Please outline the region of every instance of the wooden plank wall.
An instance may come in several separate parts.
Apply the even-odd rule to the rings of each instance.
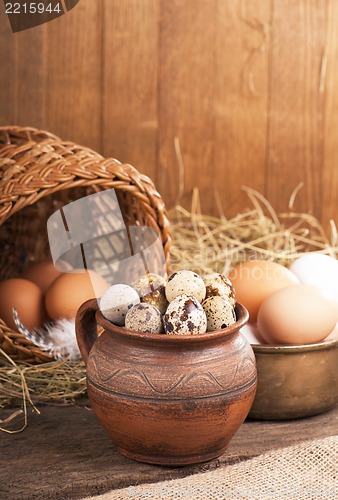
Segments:
[[[338,222],[338,137],[336,129],[338,110],[338,6],[335,0],[80,0],[78,6],[66,15],[47,24],[21,33],[12,34],[0,1],[0,124],[29,125],[48,130],[131,164],[152,178],[170,208],[177,201],[190,208],[193,188],[198,186],[203,212],[218,214],[221,207],[227,217],[251,205],[241,186],[246,185],[265,195],[278,212],[287,210],[290,195],[301,182],[303,186],[296,198],[295,209],[312,213],[321,219],[326,226],[331,218]]]

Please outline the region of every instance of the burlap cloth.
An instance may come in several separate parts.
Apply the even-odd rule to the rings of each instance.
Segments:
[[[151,499],[162,500],[212,500],[229,499],[264,500],[283,499],[287,500],[296,499],[338,499],[338,435],[326,438],[309,441],[289,447],[276,450],[233,465],[223,466],[215,470],[178,479],[151,484],[146,484],[119,489],[100,496],[92,497],[93,500],[147,500]]]

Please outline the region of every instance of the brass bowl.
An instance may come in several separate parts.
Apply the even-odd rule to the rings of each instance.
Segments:
[[[258,382],[255,399],[248,418],[262,419],[266,420],[289,419],[315,415],[333,408],[338,402],[338,338],[308,345],[289,346],[265,345],[252,345],[256,358]]]

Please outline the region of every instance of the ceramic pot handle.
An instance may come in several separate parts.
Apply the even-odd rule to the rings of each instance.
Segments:
[[[97,324],[95,316],[98,309],[97,299],[90,299],[81,305],[77,312],[75,323],[77,342],[84,362],[87,364],[87,360],[91,349],[93,345],[98,337],[97,330]]]

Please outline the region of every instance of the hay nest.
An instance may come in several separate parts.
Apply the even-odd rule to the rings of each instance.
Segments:
[[[172,267],[176,270],[186,268],[191,269],[202,275],[213,272],[218,272],[226,274],[237,264],[252,259],[259,259],[272,260],[285,266],[289,267],[294,260],[306,253],[315,251],[337,258],[338,254],[338,242],[337,231],[334,221],[330,221],[331,235],[327,235],[318,219],[310,214],[293,212],[293,205],[298,186],[290,198],[288,212],[277,214],[269,202],[259,193],[251,188],[243,187],[252,203],[253,207],[244,211],[229,220],[223,216],[217,217],[208,216],[201,213],[198,190],[193,192],[191,213],[178,205],[169,212],[173,241],[171,252]]]

